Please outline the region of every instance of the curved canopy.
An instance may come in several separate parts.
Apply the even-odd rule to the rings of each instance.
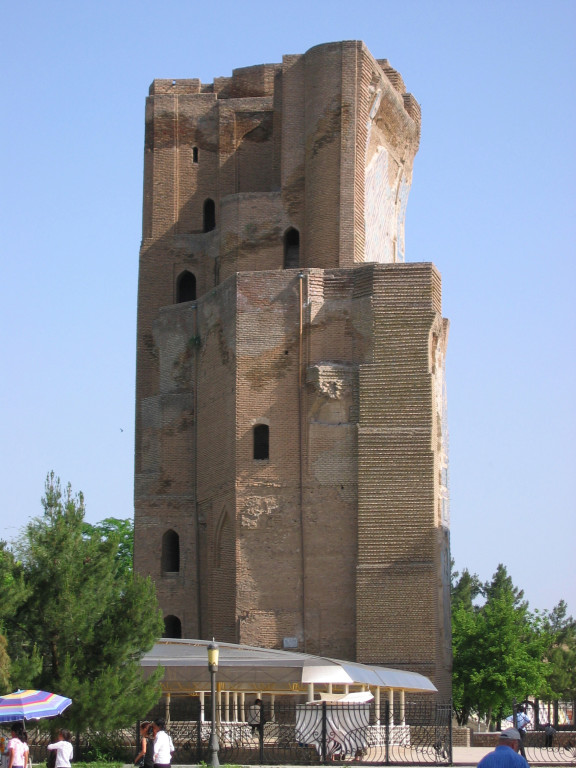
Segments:
[[[305,684],[326,685],[330,684],[359,685],[416,692],[435,693],[437,689],[428,678],[418,673],[385,667],[338,660],[299,652],[285,651],[219,642],[218,683],[227,685],[230,689],[247,690],[262,690],[294,692],[301,690],[300,686]],[[188,693],[205,690],[209,687],[210,678],[207,662],[207,647],[210,641],[189,639],[162,639],[141,659],[141,665],[145,668],[164,666],[163,686],[166,691]]]

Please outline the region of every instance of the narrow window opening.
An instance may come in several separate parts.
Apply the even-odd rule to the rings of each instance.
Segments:
[[[203,215],[203,226],[204,232],[208,232],[214,230],[216,226],[216,221],[215,204],[212,199],[208,199],[204,202]]]
[[[192,150],[192,159],[193,163],[198,163],[198,147],[193,147]]]
[[[179,275],[177,282],[177,303],[192,301],[196,301],[196,279],[194,274],[188,271],[185,271]]]
[[[253,458],[256,460],[265,460],[269,459],[269,429],[268,425],[261,424],[254,426],[253,435]]]
[[[299,268],[300,264],[299,252],[300,250],[300,238],[299,231],[293,228],[289,228],[285,233],[284,238],[284,269],[292,269]]]
[[[162,540],[162,548],[161,567],[163,572],[174,573],[179,572],[180,568],[179,535],[174,530],[169,530],[164,533]]]
[[[163,637],[167,638],[176,639],[182,639],[182,628],[180,619],[176,616],[172,615],[169,615],[164,618],[164,633]]]

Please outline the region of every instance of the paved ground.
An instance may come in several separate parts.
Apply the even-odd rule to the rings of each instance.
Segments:
[[[475,768],[482,757],[492,751],[493,747],[459,747],[455,746],[453,749],[453,765],[459,768]],[[569,765],[576,765],[576,761],[551,763],[549,765],[554,765],[558,768]],[[304,768],[301,766],[275,766],[275,768]],[[200,768],[194,764],[193,766],[174,766],[174,768]],[[250,768],[271,768],[268,766],[250,766]],[[362,768],[362,763],[351,763],[359,768]],[[130,764],[123,767],[126,768],[134,768]],[[422,768],[425,768],[425,764],[421,764]],[[433,764],[427,764],[432,768]]]
[[[474,768],[482,757],[493,749],[488,747],[453,747],[453,755],[454,765],[463,768],[469,767]],[[285,765],[281,766],[274,766],[274,768],[303,768],[303,766],[292,766]],[[183,766],[179,765],[172,768],[199,768],[197,765]],[[270,768],[270,766],[250,766],[250,768]],[[351,763],[361,768],[363,763]],[[135,768],[130,765],[125,765],[124,768]],[[421,768],[425,768],[424,763]],[[322,768],[321,765],[316,768]],[[428,764],[431,766],[434,764]]]
[[[479,761],[487,754],[493,750],[493,747],[463,747],[453,746],[453,764],[459,766],[476,766]]]

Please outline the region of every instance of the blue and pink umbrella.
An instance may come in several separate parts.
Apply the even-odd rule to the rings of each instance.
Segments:
[[[44,691],[36,690],[19,690],[11,694],[0,696],[0,722],[12,722],[27,719],[38,719],[46,717],[53,717],[59,715],[72,703],[71,699]]]

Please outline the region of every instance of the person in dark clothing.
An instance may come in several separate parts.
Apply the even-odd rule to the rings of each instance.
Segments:
[[[153,735],[151,729],[151,723],[148,721],[143,721],[140,726],[140,751],[134,761],[134,765],[141,765],[145,768],[153,768],[154,762],[154,744]]]
[[[556,729],[548,722],[544,727],[545,741],[545,747],[550,749],[553,745],[553,741],[554,735],[556,733]]]

